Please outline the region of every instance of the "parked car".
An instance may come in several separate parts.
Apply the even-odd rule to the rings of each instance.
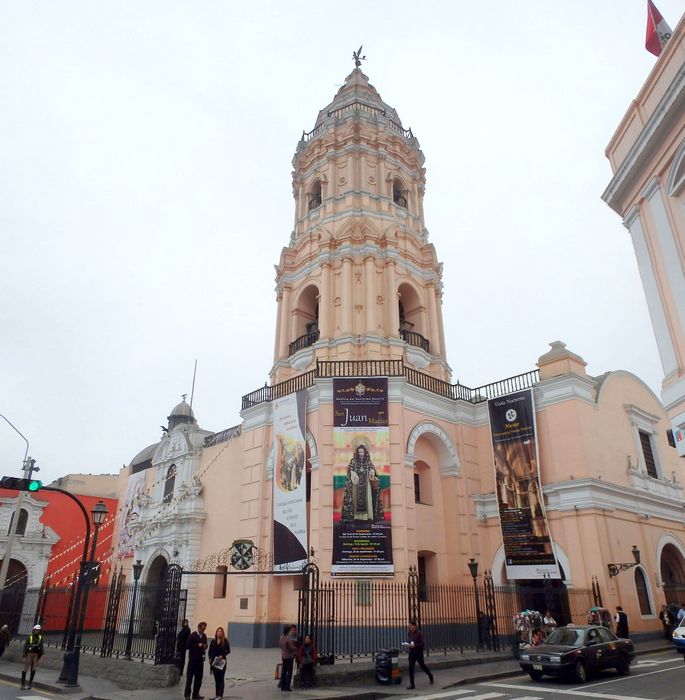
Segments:
[[[677,652],[683,654],[685,659],[685,618],[682,618],[679,623],[677,627],[673,630],[672,637],[674,646]]]
[[[529,674],[532,679],[537,681],[544,675],[567,676],[580,683],[584,683],[590,675],[605,668],[615,668],[620,675],[627,675],[630,671],[630,666],[634,656],[634,644],[628,639],[622,639],[602,625],[570,625],[554,630],[542,645],[525,648],[520,655],[520,667]]]

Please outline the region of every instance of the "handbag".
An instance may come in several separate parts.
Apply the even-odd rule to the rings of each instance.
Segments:
[[[276,680],[280,680],[281,676],[282,662],[281,664],[280,662],[276,664],[274,675],[274,679]]]

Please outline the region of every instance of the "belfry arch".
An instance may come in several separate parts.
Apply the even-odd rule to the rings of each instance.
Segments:
[[[437,465],[441,476],[456,476],[459,472],[460,462],[456,448],[444,430],[434,423],[430,422],[424,422],[415,426],[412,430],[407,441],[405,464],[413,468],[416,460],[415,452],[417,441],[422,437],[428,440],[433,448],[437,453],[439,461]]]

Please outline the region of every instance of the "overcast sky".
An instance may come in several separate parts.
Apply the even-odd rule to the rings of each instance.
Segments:
[[[291,160],[302,131],[312,129],[318,110],[329,102],[353,66],[351,52],[363,43],[366,75],[420,141],[427,167],[426,223],[444,269],[443,313],[452,378],[473,387],[532,369],[550,341],[561,340],[584,357],[592,374],[618,369],[633,371],[658,393],[662,374],[629,235],[600,197],[612,174],[603,150],[656,60],[644,47],[646,0],[375,2],[40,2],[1,0],[0,5],[0,334],[0,410],[26,435],[45,481],[70,472],[114,472],[162,434],[159,428],[183,393],[190,393],[194,359],[199,360],[194,406],[201,427],[216,431],[239,423],[240,396],[265,384],[272,363],[275,316],[274,267],[293,227]],[[0,427],[0,458],[4,475],[18,473],[26,446],[4,422]],[[660,0],[656,5],[673,28],[681,15],[681,0]]]

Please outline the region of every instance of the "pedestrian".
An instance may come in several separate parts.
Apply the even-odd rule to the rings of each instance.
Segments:
[[[24,665],[21,675],[21,690],[31,689],[35,674],[37,664],[44,655],[44,648],[40,625],[35,625],[31,633],[28,637],[24,645],[22,657],[22,661]],[[28,686],[26,683],[26,675],[30,671]]]
[[[680,604],[680,608],[677,613],[677,619],[679,623],[685,616],[685,602],[681,602]]]
[[[617,606],[616,609],[615,621],[616,625],[616,635],[620,638],[629,638],[628,616],[623,610],[621,606]]]
[[[479,641],[484,648],[491,650],[492,648],[492,637],[491,633],[492,629],[492,618],[486,613],[482,611],[478,611],[478,616],[480,633],[480,637]]]
[[[225,683],[225,676],[227,668],[227,655],[231,652],[229,643],[223,628],[219,626],[215,632],[215,637],[211,640],[208,653],[211,671],[215,682],[215,699],[223,698]]]
[[[295,625],[286,625],[283,629],[283,634],[279,641],[282,662],[279,686],[282,692],[287,692],[291,691],[291,684],[294,660],[297,654],[297,629]]]
[[[551,611],[548,609],[545,613],[543,620],[543,627],[546,638],[557,626],[557,623],[553,616]]]
[[[176,645],[175,665],[179,670],[181,677],[183,674],[185,663],[187,643],[191,633],[188,619],[184,619],[183,622],[182,627],[177,636]]]
[[[303,688],[309,688],[313,687],[315,678],[315,668],[317,661],[317,648],[311,635],[308,634],[304,636],[303,642],[299,647],[297,653],[297,658],[299,669],[300,682]]]
[[[0,630],[0,658],[3,654],[9,644],[11,639],[11,636],[9,630],[8,625],[4,624]]]
[[[670,613],[666,605],[662,605],[659,615],[662,625],[663,630],[664,638],[670,641],[672,639],[673,625],[673,621]]]
[[[203,700],[203,696],[199,694],[202,682],[203,670],[205,655],[205,651],[207,648],[207,638],[205,632],[207,626],[207,622],[199,622],[197,630],[189,635],[186,647],[188,652],[188,663],[186,671],[186,680],[184,698],[187,700],[191,697],[191,683],[192,685],[192,698],[198,700]]]
[[[414,672],[415,664],[418,663],[420,667],[427,675],[431,685],[434,681],[433,675],[425,663],[423,655],[425,645],[423,635],[414,619],[409,621],[409,629],[407,637],[407,642],[409,657],[409,672],[410,684],[406,689],[414,689],[415,685]]]

